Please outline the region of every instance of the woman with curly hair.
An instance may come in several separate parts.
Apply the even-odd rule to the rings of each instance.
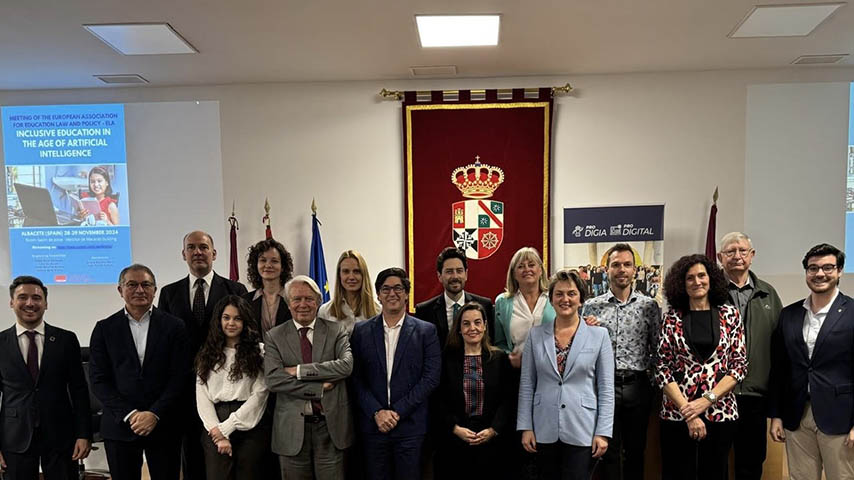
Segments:
[[[665,277],[664,292],[670,307],[663,317],[657,355],[656,380],[664,393],[660,412],[661,424],[662,480],[720,479],[726,477],[728,453],[732,444],[738,412],[735,395],[730,392],[744,377],[747,370],[746,349],[743,326],[737,308],[727,304],[726,280],[722,269],[704,255],[695,254],[682,257],[673,264]]]
[[[263,373],[263,347],[248,304],[241,296],[229,295],[217,302],[206,340],[195,360],[195,370],[197,375],[196,396],[198,412],[207,433],[202,435],[202,442],[208,479],[229,480],[248,478],[260,478],[264,472],[264,458],[269,449],[271,438],[270,425],[259,424],[265,412],[268,395]]]
[[[367,265],[360,253],[354,250],[346,250],[340,255],[336,268],[336,280],[332,298],[318,309],[317,317],[340,322],[345,326],[348,333],[352,333],[355,323],[372,318],[378,314],[379,308],[376,302]]]
[[[286,302],[286,295],[284,291],[284,284],[291,279],[293,271],[293,261],[290,254],[281,243],[273,239],[266,239],[255,244],[249,249],[247,274],[249,282],[256,289],[242,296],[250,303],[254,318],[259,324],[259,330],[262,336],[273,327],[284,323],[292,317]]]

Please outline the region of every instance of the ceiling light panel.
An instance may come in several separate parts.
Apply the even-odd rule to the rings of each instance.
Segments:
[[[116,24],[82,25],[92,34],[123,55],[150,55],[173,54],[188,54],[197,53],[197,50],[184,39],[167,23],[157,24]]]
[[[493,46],[498,45],[500,19],[500,15],[416,15],[416,23],[420,41],[422,47],[449,47],[472,46]]]
[[[808,35],[845,3],[818,3],[816,4],[758,5],[753,9],[729,36],[733,38],[779,37],[792,37]]]

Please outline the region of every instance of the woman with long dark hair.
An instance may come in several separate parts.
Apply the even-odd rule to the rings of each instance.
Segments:
[[[116,196],[113,192],[109,173],[105,167],[97,166],[91,169],[88,175],[88,180],[89,186],[88,190],[81,195],[82,198],[94,198],[98,200],[100,211],[95,217],[96,221],[104,222],[111,225],[118,225],[120,221]],[[84,209],[80,212],[84,217],[90,213]]]
[[[269,425],[259,424],[265,411],[268,395],[263,373],[263,345],[248,303],[241,296],[229,295],[217,302],[206,340],[195,360],[195,369],[197,376],[196,397],[199,414],[207,434],[203,434],[201,439],[204,451],[208,480],[233,480],[247,478],[261,478],[264,472],[264,464],[262,460],[270,449],[271,433]]]
[[[673,264],[665,277],[664,292],[670,307],[663,318],[657,356],[656,379],[664,393],[660,412],[661,424],[662,480],[717,480],[726,476],[729,451],[732,444],[738,412],[735,395],[731,393],[736,384],[742,381],[747,371],[746,348],[742,323],[737,308],[727,304],[727,280],[719,266],[704,255],[685,255]]]

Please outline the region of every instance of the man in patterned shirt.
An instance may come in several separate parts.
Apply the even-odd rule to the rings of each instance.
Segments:
[[[609,289],[603,294],[588,300],[584,304],[582,314],[588,324],[605,327],[609,333],[615,357],[615,401],[613,437],[603,459],[602,478],[612,480],[644,478],[644,453],[653,391],[648,370],[654,366],[653,360],[661,319],[660,307],[653,299],[631,289],[637,269],[633,249],[626,243],[617,243],[606,252]]]

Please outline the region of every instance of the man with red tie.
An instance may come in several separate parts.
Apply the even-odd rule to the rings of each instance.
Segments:
[[[46,324],[43,319],[47,304],[47,289],[39,279],[31,276],[18,276],[10,286],[10,306],[18,319],[14,326],[0,333],[0,436],[0,472],[5,472],[7,480],[28,480],[39,478],[40,462],[46,480],[69,480],[77,478],[76,463],[90,452],[91,432],[89,394],[82,366],[79,343],[75,333]]]

